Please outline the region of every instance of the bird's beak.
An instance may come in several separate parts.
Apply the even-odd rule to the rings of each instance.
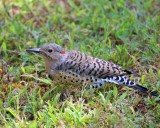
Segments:
[[[28,52],[32,52],[36,53],[40,55],[42,55],[48,58],[53,59],[42,50],[40,49],[42,48],[34,48],[33,49],[29,49],[25,50]]]
[[[30,52],[40,53],[40,51],[41,53],[40,48],[34,48],[32,49],[28,49],[25,51]]]

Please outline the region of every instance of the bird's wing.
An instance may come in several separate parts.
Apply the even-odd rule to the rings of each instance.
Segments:
[[[131,74],[130,72],[125,69],[122,68],[122,67],[110,62],[97,58],[92,57],[86,54],[79,51],[69,50],[66,52],[68,53],[68,57],[64,63],[64,66],[66,70],[71,70],[79,74],[86,75],[91,75],[100,78],[104,78],[108,76],[115,76]]]

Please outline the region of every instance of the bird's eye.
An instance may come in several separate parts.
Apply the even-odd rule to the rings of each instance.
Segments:
[[[52,51],[52,49],[48,49],[48,52],[51,53]]]

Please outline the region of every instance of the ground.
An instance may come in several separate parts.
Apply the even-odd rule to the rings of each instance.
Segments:
[[[127,68],[132,69],[133,73],[130,78],[147,88],[160,92],[160,4],[159,0],[133,0],[129,1],[125,0],[6,0],[1,0],[0,9],[0,127],[89,127],[160,127],[160,104],[156,104],[157,97],[145,95],[127,87],[108,84],[104,87],[95,91],[93,89],[87,90],[83,87],[75,86],[54,85],[52,81],[48,78],[44,67],[44,63],[41,57],[26,53],[26,49],[31,48],[40,47],[48,43],[56,43],[62,46],[66,49],[72,49],[81,51],[93,56],[106,60]]]

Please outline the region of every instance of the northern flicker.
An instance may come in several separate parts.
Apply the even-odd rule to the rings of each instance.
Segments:
[[[152,95],[157,96],[157,94],[150,90],[137,84],[128,78],[126,75],[131,74],[131,72],[113,63],[97,58],[95,58],[79,51],[69,50],[64,51],[64,49],[60,46],[54,43],[50,43],[40,48],[36,48],[25,50],[29,52],[34,52],[40,54],[43,58],[45,62],[45,66],[50,78],[57,84],[78,85],[84,85],[84,83],[89,84],[87,85],[92,85],[92,87],[96,89],[97,88],[104,86],[106,82],[115,83],[113,84],[121,85],[125,85],[131,88],[136,89],[144,93],[148,93]]]

